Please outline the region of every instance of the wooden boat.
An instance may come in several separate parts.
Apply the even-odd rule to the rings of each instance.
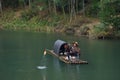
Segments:
[[[47,50],[49,49],[45,50],[50,54],[56,57],[61,61],[68,64],[88,64],[88,62],[83,60],[73,59],[69,60],[65,58],[68,56],[60,56],[56,54],[53,50]]]
[[[64,55],[60,55],[60,53],[64,53],[64,45],[68,44],[66,42],[61,40],[56,40],[58,41],[55,41],[53,50],[50,50],[46,49],[45,53],[46,55],[46,51],[50,54],[56,57],[61,61],[65,63],[72,64],[88,64],[88,62],[83,60],[78,59],[74,57],[75,58],[70,58],[70,59],[69,61],[68,56]]]

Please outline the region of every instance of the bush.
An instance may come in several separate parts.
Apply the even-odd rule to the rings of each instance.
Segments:
[[[119,0],[114,0],[116,1],[110,1],[106,3],[103,4],[103,6],[101,6],[101,10],[99,14],[101,21],[108,25],[112,25],[114,28],[114,30],[118,31],[120,27],[119,24],[120,26],[120,8],[119,10],[120,6],[119,4],[120,2]]]
[[[5,21],[3,22],[8,22],[14,20],[14,15],[15,15],[14,11],[10,9],[11,10],[8,10],[4,11],[0,18],[0,20]]]
[[[32,7],[34,8],[31,8],[27,10],[22,12],[21,14],[21,18],[24,20],[29,20],[33,17],[38,15],[39,14],[39,10],[36,6],[36,8]]]
[[[99,11],[100,11],[100,7],[97,5],[99,5],[98,1],[97,3],[90,5],[86,10],[86,14],[89,16],[94,17],[98,17]]]
[[[104,39],[106,37],[111,37],[112,34],[110,33],[109,28],[108,26],[102,23],[101,23],[97,25],[95,25],[92,29],[91,31],[90,29],[90,36],[94,37],[95,38],[100,38]]]

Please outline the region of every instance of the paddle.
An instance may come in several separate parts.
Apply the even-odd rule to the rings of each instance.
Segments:
[[[43,54],[46,55],[47,52],[46,49],[45,49]]]
[[[37,66],[37,69],[46,69],[48,67],[44,66]],[[46,54],[46,50],[44,50],[44,55],[41,60],[42,62],[40,63],[43,63],[44,59],[44,57]],[[45,63],[45,62],[44,61],[44,63]]]

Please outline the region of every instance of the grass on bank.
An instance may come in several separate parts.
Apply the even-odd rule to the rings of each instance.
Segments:
[[[70,15],[63,16],[65,15],[51,15],[47,13],[43,15],[43,14],[37,12],[37,10],[33,11],[33,12],[30,10],[25,11],[23,10],[24,11],[16,10],[18,11],[11,10],[7,10],[3,12],[1,16],[0,14],[0,29],[5,30],[17,31],[20,30],[25,31],[42,32],[54,32],[54,28],[55,30],[56,26],[59,26],[65,29],[69,28],[70,25],[71,27],[71,24],[79,25],[79,27],[83,26],[83,28],[83,30],[79,30],[79,31],[83,31],[79,33],[86,32],[84,33],[88,32],[89,36],[89,38],[95,38],[99,39],[97,38],[112,37],[120,37],[120,31],[119,31],[116,33],[112,32],[112,29],[109,28],[109,26],[107,26],[101,23],[100,24],[96,24],[92,18],[92,20],[88,18],[86,19],[82,17],[76,17],[79,19],[72,21],[74,22],[70,23],[69,16]],[[89,31],[84,30],[84,27],[85,28],[87,24],[94,24],[96,25],[88,26],[87,26],[89,30]],[[72,26],[73,29],[77,27]],[[78,29],[82,29],[82,28],[78,28]],[[91,23],[92,22],[94,23]],[[66,27],[67,25],[67,28]]]
[[[26,12],[26,11],[15,12],[11,10],[10,11],[6,11],[3,13],[2,14],[0,17],[1,17],[0,20],[0,28],[4,30],[23,30],[28,31],[43,32],[41,31],[49,32],[53,32],[54,28],[54,26],[56,26],[61,20],[62,17],[60,16],[46,15],[48,16],[43,17],[39,14],[35,15],[35,13],[31,14],[31,11]]]

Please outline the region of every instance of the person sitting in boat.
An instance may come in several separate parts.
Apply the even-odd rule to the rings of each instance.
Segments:
[[[80,54],[80,50],[78,42],[73,42],[71,48],[70,55],[73,56],[74,56],[79,59]]]
[[[69,44],[65,44],[64,47],[64,55],[67,56],[66,59],[71,61],[70,56],[70,51],[71,49]]]
[[[64,55],[65,55],[69,54],[70,50],[69,46],[70,45],[66,44],[64,46]]]
[[[64,47],[61,47],[60,51],[61,49],[60,53],[60,56],[64,56],[68,54],[70,51],[69,46],[66,42],[63,46]]]

